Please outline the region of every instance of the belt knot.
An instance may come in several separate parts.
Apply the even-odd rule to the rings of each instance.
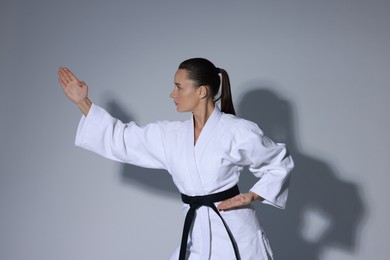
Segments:
[[[240,258],[237,246],[233,236],[230,231],[226,223],[220,214],[214,203],[220,201],[225,200],[240,194],[237,184],[235,186],[225,191],[217,193],[201,196],[189,196],[181,193],[182,201],[185,203],[190,205],[190,208],[187,213],[183,229],[179,260],[184,260],[186,255],[186,250],[188,237],[190,229],[195,217],[195,210],[202,206],[206,206],[212,208],[217,215],[219,216],[223,223],[227,232],[233,247],[235,255],[237,260],[241,259]]]

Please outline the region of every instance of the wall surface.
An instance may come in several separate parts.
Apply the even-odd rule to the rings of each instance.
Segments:
[[[159,119],[182,120],[189,118],[190,114],[178,114],[169,96],[177,66],[184,59],[200,56],[211,60],[230,73],[235,105],[239,115],[258,123],[268,135],[277,141],[286,142],[296,162],[288,207],[284,211],[256,204],[256,210],[267,232],[278,260],[349,260],[386,259],[390,254],[389,239],[389,169],[388,165],[390,93],[390,2],[385,0],[275,1],[260,0],[236,1],[178,1],[53,1],[1,0],[0,6],[0,259],[8,260],[129,259],[167,259],[180,240],[183,219],[180,197],[166,172],[144,169],[107,160],[73,145],[80,112],[63,94],[57,82],[57,67],[67,66],[89,85],[91,99],[124,121],[133,120],[142,125]],[[240,183],[241,190],[249,189],[256,180],[246,171]]]

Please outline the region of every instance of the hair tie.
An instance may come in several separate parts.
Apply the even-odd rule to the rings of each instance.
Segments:
[[[216,66],[216,70],[217,74],[221,73],[221,69],[217,67]]]

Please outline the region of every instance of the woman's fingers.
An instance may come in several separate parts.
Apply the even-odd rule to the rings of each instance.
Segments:
[[[227,200],[221,202],[217,207],[218,210],[227,210],[237,208],[246,205],[250,204],[252,202],[252,198],[250,194],[246,193],[242,194],[240,194]]]
[[[66,83],[70,81],[71,80],[69,76],[65,70],[65,68],[61,68],[63,67],[59,68],[58,74],[60,79],[61,79],[61,81]]]
[[[75,80],[78,81],[78,80],[75,76],[69,69],[65,67],[64,69],[64,73],[65,72],[67,76],[70,80],[71,81]]]
[[[61,85],[64,89],[69,81],[65,79],[67,78],[64,75],[63,77],[63,72],[60,70],[59,69],[58,76],[58,81],[60,85]]]
[[[61,84],[65,85],[66,87],[66,84],[72,81],[78,81],[78,80],[75,76],[68,68],[64,67],[60,67],[58,71],[59,81],[60,79]]]
[[[60,67],[58,70],[58,81],[61,86],[62,87],[65,94],[70,100],[77,104],[78,104],[86,98],[88,94],[88,89],[87,85],[83,82],[80,82],[74,75],[70,70],[64,67]]]

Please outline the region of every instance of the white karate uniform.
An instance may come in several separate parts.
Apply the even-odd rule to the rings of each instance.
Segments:
[[[112,117],[103,109],[96,105],[92,105],[87,117],[82,117],[77,130],[76,145],[99,154],[107,158],[144,167],[151,168],[165,169],[170,173],[175,184],[181,193],[191,196],[205,195],[219,192],[229,189],[238,183],[240,174],[244,166],[249,166],[249,170],[260,180],[250,189],[265,199],[262,203],[267,203],[279,208],[285,208],[288,192],[289,174],[293,166],[293,162],[286,149],[284,144],[276,144],[266,137],[258,126],[254,123],[229,114],[222,113],[216,105],[194,146],[194,125],[193,118],[183,122],[177,121],[173,122],[161,121],[140,127],[133,122],[126,124]],[[202,207],[197,210],[196,217],[189,238],[187,255],[190,260],[201,259],[224,260],[235,259],[234,252],[225,228],[217,215],[211,208]],[[272,252],[265,234],[256,217],[254,209],[249,205],[233,210],[220,212],[222,216],[228,225],[236,241],[242,260],[257,259],[272,259]],[[179,247],[170,259],[178,259]],[[185,214],[190,206],[184,204]]]

